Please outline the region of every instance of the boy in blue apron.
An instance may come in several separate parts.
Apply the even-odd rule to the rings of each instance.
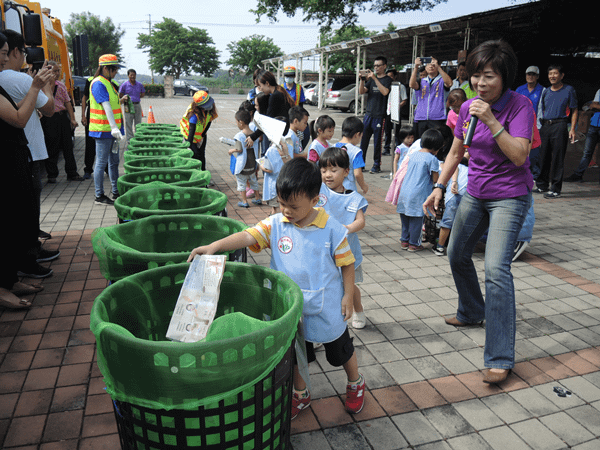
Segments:
[[[261,221],[254,227],[193,250],[188,260],[192,260],[195,255],[210,254],[247,247],[256,252],[268,248],[272,249],[270,268],[286,273],[301,289],[304,296],[303,325],[308,361],[316,361],[313,343],[324,343],[327,361],[335,367],[343,366],[348,378],[345,406],[349,413],[358,413],[363,409],[365,383],[364,378],[358,371],[357,357],[346,324],[353,314],[354,266],[355,259],[348,243],[346,228],[320,208],[315,208],[318,201],[321,184],[321,173],[317,166],[302,158],[296,158],[284,165],[277,180],[277,193],[281,212]],[[292,402],[292,419],[310,405],[310,393],[296,365],[294,371],[294,390]]]

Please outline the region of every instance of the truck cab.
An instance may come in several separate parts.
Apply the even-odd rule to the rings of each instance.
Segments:
[[[26,45],[26,70],[30,65],[35,71],[43,64],[44,60],[53,60],[61,65],[61,79],[65,84],[70,95],[72,95],[74,87],[69,56],[66,39],[60,20],[51,16],[49,9],[41,7],[40,3],[23,0],[0,0],[1,19],[0,30],[11,29],[23,35]]]

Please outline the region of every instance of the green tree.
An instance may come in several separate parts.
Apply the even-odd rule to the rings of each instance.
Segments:
[[[258,0],[256,9],[250,11],[257,15],[257,22],[264,14],[272,21],[277,21],[276,15],[281,11],[289,17],[294,17],[299,9],[304,16],[303,21],[307,22],[314,20],[327,29],[331,28],[334,23],[339,23],[346,26],[351,26],[358,22],[358,14],[367,10],[380,14],[424,10],[430,10],[438,4],[447,2],[447,0],[348,0],[344,1],[336,0]]]
[[[89,12],[83,12],[81,13],[71,13],[69,22],[65,26],[66,35],[69,52],[73,55],[72,40],[75,35],[87,34],[88,38],[89,65],[86,71],[93,76],[98,66],[99,57],[104,54],[114,54],[121,58],[121,48],[120,40],[126,31],[115,25],[110,17],[101,20],[100,17]]]
[[[393,23],[394,22],[389,22],[385,29],[382,30],[383,33],[390,33],[394,32],[399,28],[395,26]]]
[[[163,18],[163,21],[154,25],[154,31],[150,34],[139,34],[137,48],[142,49],[149,54],[149,64],[152,70],[162,75],[167,74],[173,75],[177,79],[184,75],[195,73],[210,76],[219,66],[218,58],[219,54],[212,39],[208,34],[206,30],[193,27],[185,28],[173,19]]]
[[[368,37],[377,33],[369,30],[362,26],[353,26],[351,27],[345,27],[335,30],[326,31],[322,29],[321,36],[321,46],[325,46],[341,42],[349,41],[360,38]],[[356,57],[347,52],[335,52],[329,54],[329,73],[339,72],[346,73],[354,73],[356,70]]]
[[[272,38],[268,38],[262,35],[252,35],[239,40],[231,42],[227,45],[227,49],[230,53],[230,57],[226,62],[234,69],[240,69],[246,72],[253,72],[257,67],[262,67],[261,60],[272,58],[283,54],[282,50],[273,42]]]

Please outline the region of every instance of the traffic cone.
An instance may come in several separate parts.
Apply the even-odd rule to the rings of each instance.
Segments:
[[[150,106],[149,109],[148,118],[147,122],[148,124],[152,124],[156,123],[152,109],[152,106]]]

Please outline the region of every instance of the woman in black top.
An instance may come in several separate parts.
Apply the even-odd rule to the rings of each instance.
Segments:
[[[262,111],[260,113],[273,118],[281,116],[288,118],[289,109],[295,105],[295,102],[283,87],[277,84],[275,77],[270,71],[263,70],[258,73],[256,78],[258,85],[264,94],[269,96],[268,107],[266,113]],[[246,146],[252,146],[253,144],[264,132],[257,130],[246,139]]]
[[[27,308],[31,306],[30,302],[17,296],[41,291],[41,286],[32,286],[18,281],[17,267],[21,267],[27,256],[28,243],[38,238],[38,220],[34,209],[35,197],[31,169],[31,156],[23,129],[34,111],[35,105],[39,91],[53,78],[49,67],[45,65],[34,78],[30,89],[19,108],[5,90],[0,86],[0,134],[2,141],[0,148],[0,159],[3,169],[0,178],[0,192],[10,193],[3,198],[3,206],[6,213],[0,223],[0,235],[5,237],[2,257],[0,259],[0,306],[13,309]],[[5,36],[0,33],[0,72],[8,59],[8,46]]]

